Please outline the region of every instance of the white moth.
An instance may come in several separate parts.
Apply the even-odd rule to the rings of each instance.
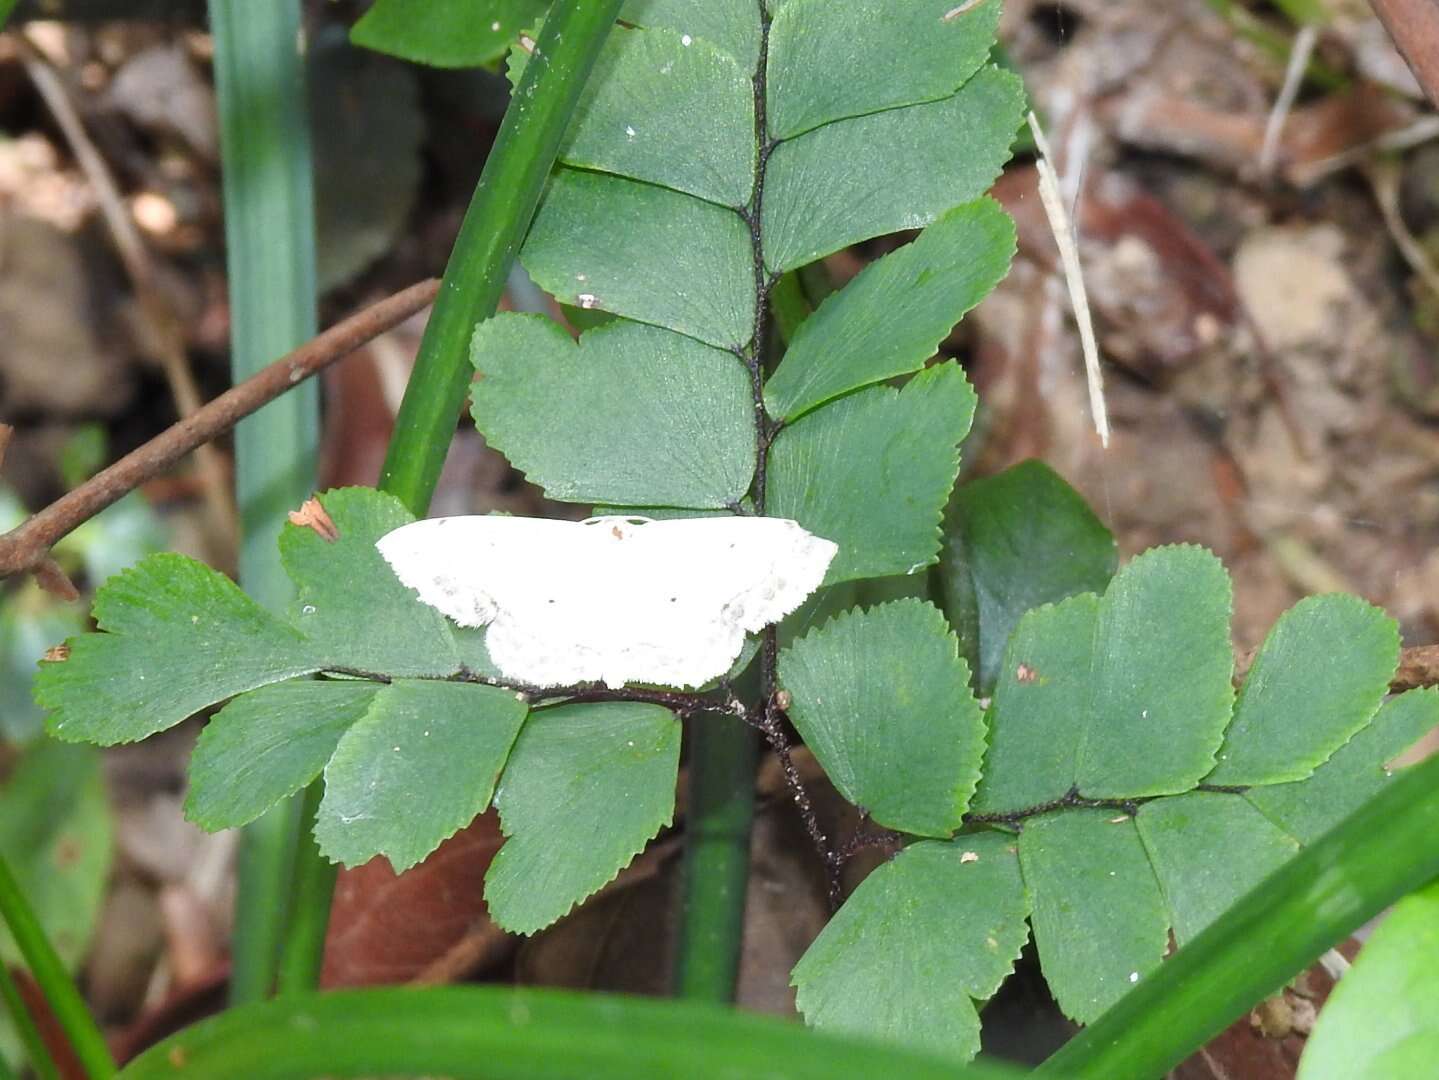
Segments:
[[[600,680],[613,689],[630,681],[696,688],[727,672],[739,656],[746,632],[756,632],[795,610],[821,583],[838,546],[809,533],[793,520],[759,517],[700,518],[656,521],[633,517],[600,517],[581,523],[520,517],[466,516],[417,521],[388,533],[376,545],[402,582],[429,604],[462,626],[489,626],[486,642],[492,660],[505,677],[533,686],[561,686]]]

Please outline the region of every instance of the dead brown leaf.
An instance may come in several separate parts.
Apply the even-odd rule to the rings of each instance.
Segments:
[[[508,953],[512,939],[490,920],[483,899],[483,878],[502,841],[497,816],[492,810],[445,842],[421,864],[398,876],[382,857],[340,873],[327,941],[321,983],[326,988],[397,984],[424,977],[435,982],[441,974],[453,980],[482,969]]]
[[[317,499],[312,498],[305,501],[298,511],[290,511],[287,518],[292,525],[311,529],[328,542],[333,542],[339,539],[339,531],[326,511]]]

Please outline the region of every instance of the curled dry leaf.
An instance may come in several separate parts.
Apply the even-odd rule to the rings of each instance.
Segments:
[[[288,519],[290,523],[299,527],[312,529],[327,542],[335,542],[339,537],[339,532],[329,515],[317,499],[312,498],[305,501],[298,510],[289,512]]]
[[[325,951],[322,986],[329,988],[405,983],[419,978],[429,982],[453,980],[485,968],[508,952],[514,941],[490,920],[483,899],[483,878],[502,840],[496,815],[490,811],[446,841],[422,863],[397,876],[383,858],[340,872]]]
[[[61,662],[68,660],[71,651],[69,645],[62,643],[50,647],[45,652],[43,656],[43,661],[54,663]]]

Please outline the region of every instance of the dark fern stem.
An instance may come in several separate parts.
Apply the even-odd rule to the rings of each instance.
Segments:
[[[488,686],[513,692],[531,705],[554,701],[583,702],[632,702],[658,705],[668,709],[685,719],[706,712],[735,712],[737,703],[732,694],[726,690],[723,697],[697,693],[687,693],[637,687],[610,688],[598,683],[588,683],[562,687],[539,687],[478,674],[467,669],[462,669],[453,675],[432,677],[429,681],[457,682]],[[391,676],[355,668],[327,667],[322,673],[386,684],[392,681]]]
[[[748,206],[741,213],[751,237],[755,295],[755,322],[749,347],[738,355],[749,371],[755,412],[756,468],[751,494],[756,515],[767,513],[767,455],[779,426],[768,414],[763,398],[770,295],[775,281],[765,266],[763,253],[762,208],[767,165],[775,144],[769,136],[767,122],[767,69],[770,17],[763,0],[758,0],[762,28],[759,55],[753,82],[755,134],[758,151],[752,196]],[[813,804],[794,764],[783,711],[778,706],[777,658],[778,652],[777,629],[772,626],[765,630],[760,654],[762,703],[748,719],[763,735],[781,763],[787,785],[801,817],[805,829],[826,870],[830,905],[837,909],[840,899],[840,862],[831,849],[814,810]]]
[[[1065,796],[1018,810],[993,813],[978,813],[966,815],[964,819],[966,825],[1002,825],[1019,829],[1026,819],[1060,809],[1093,809],[1112,810],[1131,818],[1135,816],[1143,804],[1150,800],[1145,798],[1131,799],[1096,799],[1083,797],[1075,787],[1071,789]]]

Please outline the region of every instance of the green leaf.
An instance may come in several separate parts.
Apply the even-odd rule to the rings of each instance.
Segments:
[[[437,610],[416,601],[415,593],[402,584],[374,545],[385,534],[415,520],[397,498],[371,489],[349,487],[317,496],[339,534],[332,542],[311,528],[285,524],[279,540],[282,564],[298,590],[291,607],[291,618],[329,665],[394,676],[449,675],[461,664],[448,621]]]
[[[1033,906],[1032,922],[1044,976],[1062,1011],[1077,1022],[1088,1024],[1161,963],[1169,941],[1164,899],[1132,820],[1117,811],[1069,810],[1026,820],[1019,842],[1020,861]]]
[[[1351,595],[1308,597],[1284,614],[1275,624],[1255,658],[1236,703],[1235,712],[1219,754],[1219,763],[1205,781],[1214,785],[1242,786],[1302,780],[1370,721],[1384,699],[1399,659],[1400,642],[1397,624],[1382,611]]]
[[[1037,608],[1021,618],[1011,638],[999,674],[988,719],[990,739],[972,808],[982,813],[1006,813],[1028,809],[1063,797],[1074,788],[1077,755],[1086,729],[1084,706],[1091,679],[1090,671],[1100,600],[1092,594],[1081,594],[1058,603]]]
[[[673,815],[680,743],[680,724],[667,710],[642,703],[571,704],[535,712],[517,740],[495,798],[506,840],[486,875],[485,898],[493,919],[508,931],[529,934],[550,925],[615,877]]]
[[[1189,945],[1181,949],[1094,1024],[1065,1045],[1035,1072],[1035,1077],[1095,1080],[1164,1076],[1338,942],[1403,897],[1439,877],[1439,759],[1435,756],[1400,772],[1393,783],[1249,893]]]
[[[1144,804],[1136,818],[1136,825],[1163,890],[1177,941],[1183,945],[1225,912],[1237,900],[1300,851],[1299,843],[1260,814],[1252,805],[1236,794],[1197,791]]]
[[[750,76],[729,53],[669,29],[615,31],[610,35],[582,97],[559,157],[569,165],[612,173],[678,190],[726,206],[746,206],[753,191],[757,153],[754,126],[754,92]]]
[[[185,817],[211,832],[252,822],[272,806],[306,786],[322,772],[345,731],[365,715],[381,686],[363,681],[292,681],[261,688],[234,699],[211,719],[200,736],[190,762]]]
[[[1305,1046],[1298,1072],[1298,1080],[1391,1080],[1429,1075],[1439,1055],[1439,882],[1402,900],[1374,931],[1351,968],[1330,995]]]
[[[946,541],[940,564],[946,611],[963,638],[978,637],[978,692],[991,693],[998,679],[1001,658],[1020,617],[1031,609],[1084,592],[1102,593],[1117,569],[1116,542],[1082,497],[1046,464],[1028,460],[994,476],[963,485],[956,491],[946,527]],[[963,619],[964,598],[973,592],[972,618]]]
[[[317,814],[314,833],[321,852],[333,861],[356,867],[383,853],[397,873],[415,865],[489,806],[496,782],[527,713],[527,704],[514,692],[476,684],[400,680],[380,690],[367,714],[343,734],[325,770],[325,794]]]
[[[838,1077],[901,1077],[905,1080],[1019,1080],[1029,1073],[1001,1063],[977,1062],[964,1069],[958,1062],[898,1046],[814,1033],[786,1020],[700,1002],[529,987],[463,985],[459,986],[384,987],[291,994],[226,1010],[151,1047],[126,1067],[123,1080],[175,1080],[176,1060],[183,1060],[185,1073],[208,1080],[284,1080],[300,1077],[434,1076],[458,1080],[659,1080],[834,1080]]]
[[[43,732],[44,714],[33,700],[32,689],[38,663],[50,647],[85,629],[84,615],[73,605],[60,603],[30,582],[9,595],[0,605],[0,741],[28,742]]]
[[[811,532],[836,542],[840,549],[825,578],[828,584],[859,578],[914,573],[935,561],[940,545],[939,522],[959,467],[958,445],[970,429],[976,397],[956,363],[945,363],[920,372],[900,391],[879,386],[847,396],[781,430],[770,451],[767,512],[796,520]]]
[[[587,332],[576,345],[559,326],[537,315],[502,314],[479,325],[471,353],[480,378],[473,391],[475,422],[490,443],[553,498],[581,502],[721,508],[742,498],[750,485],[755,463],[754,408],[748,372],[737,358],[678,334],[622,320]]]
[[[982,712],[970,692],[968,667],[958,655],[957,643],[939,610],[919,600],[901,600],[841,615],[792,644],[779,658],[779,681],[792,695],[789,717],[840,792],[853,804],[865,808],[876,823],[910,834],[946,837],[959,827],[977,778],[985,746]]]
[[[1012,836],[989,831],[945,842],[925,841],[913,844],[868,875],[809,948],[792,973],[798,1008],[810,1025],[825,1030],[884,1039],[966,1060],[979,1050],[979,1022],[973,1002],[987,1000],[1010,972],[1028,935],[1024,920],[1030,911]]]
[[[104,633],[90,633],[71,639],[68,660],[42,664],[36,679],[35,700],[50,713],[47,729],[61,739],[107,745],[135,741],[175,725],[201,709],[248,690],[315,671],[320,664],[303,636],[245,596],[228,578],[193,560],[176,554],[156,554],[111,579],[97,594],[93,615]]]
[[[755,315],[753,256],[750,234],[735,212],[662,187],[597,173],[561,168],[554,173],[520,255],[523,265],[535,282],[562,302],[588,309],[597,308],[680,332],[724,349],[739,348],[752,337]]]
[[[644,27],[662,27],[708,42],[734,57],[745,72],[753,71],[758,59],[761,42],[761,22],[758,7],[752,0],[628,0],[621,12],[621,21]]]
[[[1439,725],[1439,687],[1405,693],[1388,701],[1369,724],[1304,781],[1249,789],[1244,797],[1276,824],[1305,845],[1311,844],[1387,786],[1395,774],[1389,763]]]
[[[101,757],[93,748],[68,746],[42,739],[22,756],[0,793],[0,851],[63,963],[74,971],[86,953],[100,910],[111,860],[112,826],[101,770]],[[0,922],[0,963],[19,965],[20,958],[12,938]]]
[[[351,39],[354,44],[417,62],[440,67],[473,67],[489,63],[501,57],[520,31],[532,25],[548,6],[547,0],[377,0],[351,30]]]
[[[1210,770],[1231,714],[1233,657],[1230,638],[1231,582],[1221,562],[1205,549],[1183,545],[1153,549],[1134,559],[1114,577],[1100,605],[1096,631],[1088,726],[1079,751],[1075,778],[1082,794],[1092,798],[1124,798],[1186,791]]]
[[[836,122],[779,145],[769,158],[762,218],[765,263],[772,273],[782,273],[869,238],[894,231],[922,227],[954,207],[986,192],[1010,156],[1010,143],[1023,115],[1024,95],[1018,78],[989,66],[979,71],[957,94],[943,100]]]
[[[832,295],[798,329],[777,371],[765,386],[765,400],[771,415],[789,421],[819,404],[863,386],[920,369],[967,311],[974,307],[1006,274],[1015,249],[1014,224],[995,201],[984,199],[955,208],[926,229],[914,242],[870,264],[844,290]]]
[[[825,0],[792,0],[777,10],[770,29],[767,80],[770,137],[781,141],[835,120],[950,97],[986,60],[995,39],[1001,7],[999,0],[989,0],[955,17],[955,0],[912,0],[899,6],[882,0],[864,0],[837,5]]]
[[[1087,594],[1030,613],[1021,619],[1006,651],[995,688],[990,718],[991,741],[976,805],[988,812],[1012,812],[1062,797],[1074,789],[1087,798],[1128,798],[1188,791],[1208,771],[1230,715],[1232,656],[1229,640],[1230,583],[1224,568],[1212,554],[1197,547],[1156,548],[1134,559],[1116,575],[1097,606]]]

